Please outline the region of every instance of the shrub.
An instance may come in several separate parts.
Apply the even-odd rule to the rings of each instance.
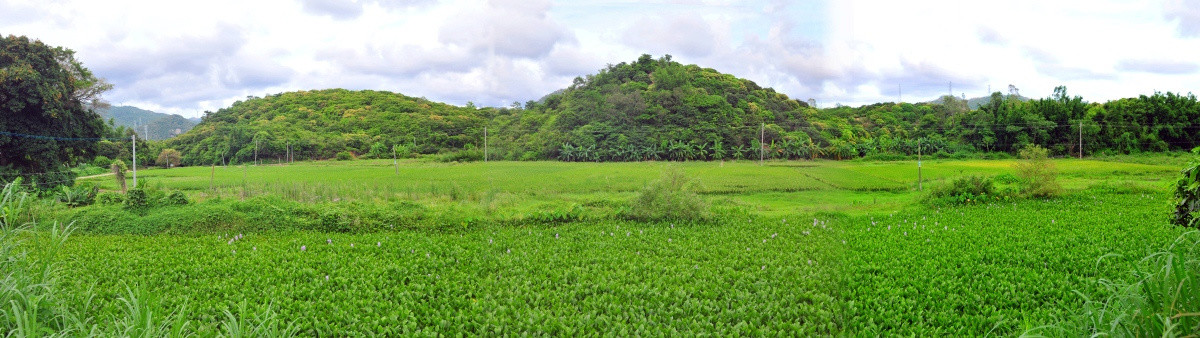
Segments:
[[[150,206],[150,198],[144,189],[140,188],[134,188],[136,189],[131,189],[127,192],[124,205],[126,209],[137,210],[145,209]]]
[[[100,155],[95,158],[92,163],[94,166],[102,168],[107,168],[111,165],[113,161],[107,157],[102,155]]]
[[[55,195],[59,201],[71,207],[76,207],[89,205],[94,202],[98,189],[94,186],[87,185],[87,186],[82,185],[74,187],[61,186],[59,191]]]
[[[1200,160],[1193,160],[1188,166],[1181,171],[1182,177],[1176,181],[1174,195],[1175,211],[1171,221],[1174,224],[1186,227],[1200,228],[1200,218],[1196,217],[1196,213],[1200,210]],[[1200,147],[1193,151],[1200,153]]]
[[[479,161],[483,160],[483,151],[479,149],[463,149],[463,150],[447,153],[439,156],[438,159],[441,162],[466,162]]]
[[[114,192],[105,192],[97,195],[96,199],[96,203],[102,205],[116,205],[123,204],[125,200],[124,195]]]
[[[169,168],[174,167],[179,165],[181,160],[181,153],[177,150],[169,148],[167,149],[163,149],[156,160],[156,164],[165,168]]]
[[[1027,197],[1050,197],[1058,195],[1061,191],[1061,187],[1057,182],[1057,171],[1053,163],[1048,160],[1047,155],[1048,151],[1044,148],[1031,144],[1020,150],[1019,155],[1022,160],[1018,161],[1014,168],[1022,184],[1021,194]]]
[[[1001,197],[997,192],[993,179],[980,176],[967,176],[956,178],[947,184],[937,186],[930,190],[926,196],[926,200],[938,204],[965,204],[986,202],[995,200]]]
[[[678,168],[670,168],[664,172],[660,180],[655,181],[643,188],[632,204],[626,217],[639,220],[661,220],[670,219],[689,220],[707,218],[707,205],[692,189],[694,182],[686,178]]]
[[[169,193],[164,201],[166,205],[185,205],[190,204],[186,196],[183,192],[175,190]]]
[[[336,159],[339,161],[343,161],[352,160],[354,159],[354,155],[348,151],[341,151],[336,154]]]

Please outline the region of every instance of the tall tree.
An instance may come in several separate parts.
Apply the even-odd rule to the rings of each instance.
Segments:
[[[0,179],[9,180],[18,176],[25,176],[42,188],[72,183],[74,177],[64,166],[87,158],[97,149],[96,139],[106,131],[105,123],[91,108],[101,103],[100,94],[112,86],[96,77],[74,58],[74,52],[66,48],[48,46],[40,41],[10,35],[0,39],[0,175]]]

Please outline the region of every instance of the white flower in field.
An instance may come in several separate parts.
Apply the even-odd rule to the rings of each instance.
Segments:
[[[627,231],[626,234],[628,238],[631,234],[632,233]]]
[[[644,234],[644,231],[643,230],[639,230],[639,234]]]
[[[507,249],[506,252],[507,253],[511,253],[511,249]]]
[[[493,239],[489,238],[489,244],[493,244]]]
[[[252,251],[256,251],[256,246],[254,246],[253,248],[252,246]]]
[[[377,242],[377,247],[381,247],[381,242]]]
[[[771,238],[776,238],[777,234],[778,233],[773,233],[771,236]]]
[[[327,275],[325,275],[325,280],[327,281],[329,280],[329,276]]]
[[[765,243],[766,243],[767,239],[763,239],[762,242]]]
[[[818,225],[819,221],[818,220],[814,218],[813,221],[813,225],[814,227]]]
[[[332,244],[332,240],[331,239],[327,239],[327,244]]]
[[[948,228],[948,226],[943,226],[943,230],[947,230]]]
[[[674,227],[674,224],[672,223],[671,222],[670,226],[673,230]]]
[[[1052,219],[1051,223],[1054,224],[1055,224],[1055,220]]]
[[[847,244],[847,241],[846,240],[842,240],[842,244],[845,244],[843,245]]]
[[[429,258],[431,257],[430,253],[426,253],[426,257]]]
[[[888,230],[891,230],[892,228],[892,226],[890,225],[888,225]]]
[[[759,269],[761,270],[765,270],[765,265],[764,265]]]
[[[668,241],[669,243],[673,241],[672,240],[671,238],[668,238]]]
[[[786,218],[783,218],[782,221],[782,223],[786,223]]]
[[[555,235],[556,240],[557,239],[559,239],[559,235],[557,232]]]
[[[810,265],[811,265],[815,263],[810,259],[806,262]]]
[[[231,251],[233,252],[231,253],[236,254],[236,250],[235,249]]]
[[[694,269],[698,269],[698,265],[694,265]]]
[[[905,231],[904,234],[904,236],[907,236],[907,231]]]
[[[610,237],[611,237],[615,236],[613,232],[609,232]]]
[[[302,245],[300,249],[302,251],[306,251],[306,246]]]

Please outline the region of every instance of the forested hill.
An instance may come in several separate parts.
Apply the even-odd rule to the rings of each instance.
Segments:
[[[967,101],[950,97],[927,103],[881,103],[857,107],[815,108],[747,80],[695,65],[682,65],[665,56],[657,59],[644,55],[635,61],[608,66],[595,74],[576,78],[571,85],[537,100],[501,108],[459,107],[387,92],[332,89],[278,94],[262,98],[250,98],[206,116],[198,127],[164,145],[183,151],[185,164],[252,161],[257,139],[259,157],[271,160],[285,158],[290,143],[295,159],[327,159],[344,150],[359,156],[388,157],[393,145],[403,152],[454,153],[449,159],[482,159],[486,128],[488,158],[514,160],[550,159],[585,161],[757,159],[761,148],[764,157],[797,159],[908,156],[920,151],[935,156],[962,156],[982,152],[1013,152],[1031,143],[1049,148],[1054,156],[1076,156],[1081,142],[1084,154],[1192,149],[1200,139],[1200,106],[1194,96],[1163,93],[1091,104],[1059,87],[1049,97],[1034,100],[995,93],[973,110]]]
[[[164,146],[181,150],[186,165],[253,161],[257,142],[259,159],[272,162],[286,158],[290,146],[294,159],[327,159],[342,151],[350,151],[360,155],[391,156],[391,145],[414,145],[425,152],[436,152],[441,149],[458,149],[480,137],[474,133],[484,122],[483,116],[474,110],[383,91],[353,91],[341,89],[328,89],[285,93],[258,98],[252,97],[215,112],[206,112],[200,124],[187,133],[168,141]]]
[[[153,140],[163,140],[190,130],[197,123],[179,115],[159,113],[131,106],[116,106],[96,112],[107,122],[111,120],[115,126],[122,126],[132,129],[141,137]]]

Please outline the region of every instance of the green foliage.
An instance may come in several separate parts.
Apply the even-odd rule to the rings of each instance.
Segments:
[[[27,213],[27,201],[30,200],[30,194],[22,189],[22,179],[18,178],[11,182],[5,183],[2,189],[0,189],[0,231],[6,231],[17,227],[27,221],[31,217]]]
[[[151,140],[166,140],[176,135],[177,128],[180,132],[186,132],[193,128],[197,123],[178,115],[159,113],[130,106],[115,106],[105,109],[101,109],[96,112],[105,120],[112,120],[115,126],[138,130],[139,138],[147,138]]]
[[[1027,146],[1020,151],[1020,160],[1014,165],[1014,169],[1022,184],[1021,194],[1030,197],[1052,197],[1061,193],[1062,189],[1057,182],[1058,172],[1053,163],[1048,160],[1046,149],[1032,144]]]
[[[114,161],[105,156],[101,155],[93,159],[92,165],[102,168],[109,168]]]
[[[82,139],[99,137],[105,129],[103,121],[89,108],[98,102],[98,95],[110,87],[75,60],[73,51],[59,47],[51,47],[37,40],[10,35],[0,38],[0,132],[33,135],[47,135],[69,139],[55,140],[0,133],[0,162],[0,173],[31,176],[29,182],[43,189],[73,184],[74,174],[61,168],[84,158],[90,158],[96,150],[96,142]]]
[[[125,195],[117,192],[102,192],[97,195],[96,199],[96,203],[100,205],[110,206],[113,205],[123,205],[125,201]]]
[[[1200,211],[1200,160],[1193,159],[1181,172],[1181,177],[1176,180],[1173,193],[1175,210],[1171,220],[1173,224],[1187,227],[1200,228],[1200,218],[1197,218],[1197,212]],[[1200,147],[1193,151],[1200,155]]]
[[[61,202],[71,207],[76,207],[89,205],[94,202],[99,189],[92,185],[78,185],[73,187],[61,186],[55,195],[59,202]]]
[[[215,112],[206,112],[201,123],[187,133],[166,141],[164,147],[179,149],[183,165],[209,165],[213,163],[241,163],[253,160],[256,139],[260,159],[283,159],[290,153],[295,160],[329,159],[341,152],[369,155],[373,145],[411,144],[413,152],[429,154],[460,149],[468,143],[478,143],[482,138],[483,114],[474,110],[383,91],[353,91],[341,89],[281,93],[262,97],[251,97]],[[391,156],[386,148],[370,156],[384,158]]]
[[[1053,200],[1032,200],[911,210],[892,214],[830,220],[827,225],[845,235],[842,260],[838,261],[840,302],[845,312],[840,321],[847,336],[1014,336],[1043,325],[1054,324],[1088,307],[1080,296],[1104,298],[1109,292],[1104,284],[1130,277],[1129,270],[1139,264],[1148,247],[1160,247],[1181,234],[1181,229],[1150,220],[1161,214],[1161,199],[1090,191]],[[1196,282],[1176,277],[1170,286],[1194,293]],[[1091,336],[1100,331],[1071,330],[1062,336]],[[1168,295],[1168,283],[1156,284],[1155,295]],[[825,223],[812,228],[807,222],[799,227],[820,230]],[[1181,268],[1186,256],[1179,256],[1175,261]],[[1161,298],[1154,301],[1166,305],[1171,298]],[[1106,326],[1108,321],[1097,321],[1096,326]],[[1159,336],[1136,334],[1127,336]]]
[[[685,177],[682,171],[674,167],[670,167],[664,171],[661,178],[649,184],[639,192],[638,196],[632,201],[627,216],[632,219],[643,220],[697,220],[707,218],[709,213],[707,203],[693,191],[695,182]]]
[[[442,154],[437,157],[437,160],[441,162],[466,162],[483,161],[483,151],[480,149],[465,149],[463,150]]]
[[[336,160],[341,161],[345,161],[354,160],[354,155],[348,151],[341,151],[336,154]]]
[[[1200,232],[1192,231],[1182,235],[1165,247],[1141,259],[1132,271],[1126,275],[1133,278],[1116,280],[1102,279],[1096,283],[1102,291],[1092,295],[1080,294],[1084,299],[1084,305],[1064,323],[1035,330],[1026,333],[1059,333],[1069,336],[1156,337],[1181,337],[1194,336],[1200,332],[1200,296]],[[1101,261],[1122,258],[1118,255],[1102,257]]]
[[[942,205],[965,204],[975,204],[992,202],[1004,198],[1004,196],[998,193],[992,178],[980,176],[965,176],[952,179],[949,183],[942,185],[933,187],[925,197],[926,201]]]
[[[181,156],[180,152],[174,149],[167,148],[161,151],[155,163],[160,166],[167,168],[171,168],[180,165]]]
[[[125,209],[137,211],[146,209],[152,205],[152,201],[145,189],[141,188],[128,189],[124,203]]]
[[[175,191],[171,191],[166,197],[164,201],[164,205],[186,205],[190,203],[187,197],[183,192],[177,190]]]

